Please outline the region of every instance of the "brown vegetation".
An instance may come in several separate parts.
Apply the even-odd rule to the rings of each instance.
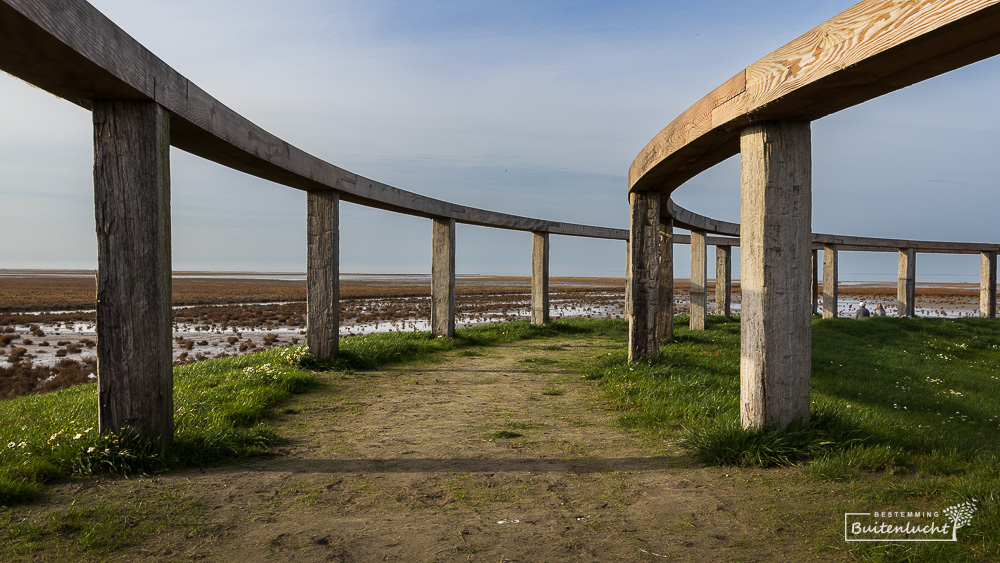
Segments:
[[[45,392],[91,381],[91,375],[97,374],[97,360],[93,357],[87,357],[79,361],[67,359],[60,360],[55,366],[46,366],[36,365],[29,361],[18,362],[8,367],[0,367],[0,399],[5,399],[37,393]]]

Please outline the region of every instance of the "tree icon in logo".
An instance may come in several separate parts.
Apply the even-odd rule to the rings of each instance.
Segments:
[[[953,524],[952,528],[953,534],[952,541],[957,541],[957,529],[966,526],[971,522],[973,514],[977,509],[975,505],[976,499],[945,508],[943,512],[952,520]]]

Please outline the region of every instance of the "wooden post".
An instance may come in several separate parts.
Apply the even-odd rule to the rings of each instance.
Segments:
[[[980,299],[980,316],[984,318],[996,319],[997,313],[997,251],[985,251],[981,253],[981,276]]]
[[[439,337],[452,337],[455,333],[455,219],[434,218],[433,222],[432,241],[432,292],[431,325],[432,335]]]
[[[836,244],[828,244],[824,245],[823,288],[823,310],[822,315],[824,319],[829,318],[836,318],[839,316],[838,307],[838,290],[839,278],[838,267],[839,269],[838,249]]]
[[[660,196],[659,192],[633,192],[629,194],[630,200],[630,231],[628,259],[629,263],[627,274],[626,307],[629,324],[629,361],[657,356],[659,352],[658,347],[659,284],[660,254],[659,248]]]
[[[794,422],[808,422],[810,403],[811,341],[810,289],[811,221],[811,153],[810,124],[804,121],[763,121],[748,126],[741,133],[741,284],[742,290],[741,331],[741,422],[745,428],[785,427]]]
[[[812,300],[811,313],[815,315],[819,313],[819,298],[820,294],[819,285],[819,274],[818,251],[816,248],[811,251],[812,277],[812,282],[811,286],[812,294]]]
[[[716,307],[715,311],[717,315],[731,317],[732,262],[732,257],[731,246],[716,246],[716,284],[715,291]]]
[[[913,317],[915,313],[915,250],[911,248],[908,248],[899,250],[898,284],[897,289],[897,316]]]
[[[339,192],[330,191],[308,191],[307,199],[307,345],[311,354],[320,360],[331,360],[337,356],[339,341]]]
[[[669,216],[660,220],[659,231],[659,252],[660,258],[659,267],[658,316],[657,320],[658,336],[660,340],[672,341],[673,337],[673,304],[674,300],[673,289],[673,220]]]
[[[704,330],[707,311],[707,254],[706,235],[704,231],[691,230],[690,240],[691,254],[690,306],[689,329],[694,330]]]
[[[532,287],[531,310],[531,324],[544,324],[550,320],[549,301],[549,233],[545,232],[532,232],[533,243],[532,248]]]
[[[93,104],[95,213],[98,248],[97,297],[98,412],[100,433],[135,434],[151,440],[164,452],[169,448],[173,432],[171,310],[171,266],[169,144],[169,115],[155,102],[94,100]]]

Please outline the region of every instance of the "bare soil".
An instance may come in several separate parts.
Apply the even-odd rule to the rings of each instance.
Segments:
[[[843,515],[809,499],[835,498],[837,485],[798,482],[795,471],[701,467],[672,446],[615,428],[615,414],[605,408],[593,383],[583,379],[583,366],[616,346],[600,340],[554,339],[448,353],[445,361],[374,372],[324,374],[324,387],[290,402],[276,425],[289,441],[268,455],[233,465],[125,480],[82,480],[54,487],[43,505],[19,509],[33,520],[69,506],[112,505],[128,514],[152,499],[169,497],[199,507],[198,525],[170,529],[140,546],[113,555],[116,560],[297,561],[662,561],[762,561],[845,560],[835,536]]]

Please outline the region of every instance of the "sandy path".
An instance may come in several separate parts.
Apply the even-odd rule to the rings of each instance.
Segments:
[[[776,537],[769,547],[746,550],[747,542],[766,545],[774,531],[757,516],[761,502],[779,504],[781,499],[746,501],[753,475],[720,468],[696,468],[679,453],[658,449],[609,425],[614,415],[601,408],[597,390],[573,368],[581,358],[607,353],[605,343],[570,339],[537,341],[449,354],[447,361],[377,372],[327,375],[329,383],[323,390],[297,398],[279,425],[291,441],[274,454],[235,465],[100,485],[102,495],[177,493],[204,506],[208,521],[195,532],[176,531],[125,555],[126,559],[254,561],[622,561],[663,560],[662,556],[688,561],[803,559],[813,556],[793,538]]]

